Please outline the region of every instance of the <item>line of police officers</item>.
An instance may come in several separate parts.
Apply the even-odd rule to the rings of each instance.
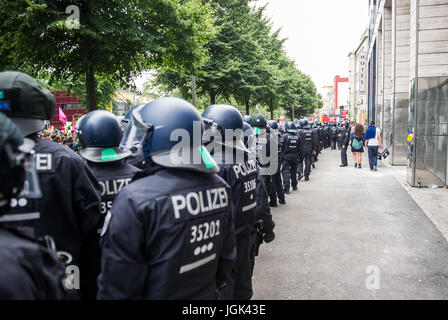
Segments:
[[[274,241],[274,224],[269,207],[285,203],[285,194],[297,189],[298,181],[304,176],[307,181],[319,153],[332,138],[319,124],[315,129],[305,120],[299,121],[300,131],[292,121],[283,128],[259,115],[248,116],[244,121],[239,111],[230,105],[211,105],[202,115],[188,102],[175,98],[163,98],[131,108],[121,125],[113,114],[100,110],[90,112],[77,121],[77,136],[81,147],[78,154],[57,143],[39,138],[37,134],[55,112],[54,96],[26,74],[15,72],[0,72],[0,153],[1,157],[0,220],[0,299],[250,299],[253,293],[251,279],[259,244]]]

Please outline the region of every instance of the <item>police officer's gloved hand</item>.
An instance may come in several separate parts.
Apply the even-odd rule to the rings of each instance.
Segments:
[[[275,233],[272,231],[268,232],[267,231],[264,235],[263,239],[265,243],[269,243],[273,241],[275,238]]]

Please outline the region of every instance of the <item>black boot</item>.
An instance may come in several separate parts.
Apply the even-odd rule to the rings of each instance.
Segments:
[[[305,181],[309,181],[309,179],[310,181],[309,176],[305,176]]]

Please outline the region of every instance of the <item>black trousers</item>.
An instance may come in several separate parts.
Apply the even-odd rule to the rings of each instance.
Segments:
[[[222,300],[250,300],[253,294],[252,285],[252,274],[254,259],[251,255],[252,241],[250,231],[236,236],[237,254],[237,258],[234,265],[231,278],[225,288],[220,293]]]
[[[331,138],[331,149],[336,149],[336,138]]]
[[[347,158],[347,146],[344,147],[346,148],[341,148],[341,160],[343,166],[348,165]]]
[[[291,185],[292,185],[293,188],[297,187],[298,182],[297,179],[297,168],[298,164],[297,160],[293,160],[283,159],[282,162],[282,168],[283,186],[285,190],[289,190]]]
[[[282,182],[282,178],[281,176],[280,165],[275,174],[271,176],[271,192],[269,193],[270,201],[271,204],[277,203],[277,199],[281,200],[285,200],[285,197]]]
[[[309,176],[311,172],[312,158],[312,152],[307,153],[303,154],[299,157],[298,171],[298,174],[303,176],[303,170],[305,174],[305,176]],[[305,167],[304,169],[303,162],[305,162]]]

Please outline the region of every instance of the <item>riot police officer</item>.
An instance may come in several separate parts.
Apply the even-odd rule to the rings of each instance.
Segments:
[[[343,122],[342,124],[341,139],[341,159],[342,165],[341,163],[340,167],[346,167],[348,166],[347,157],[347,149],[350,142],[350,129],[347,122]]]
[[[144,158],[148,161],[149,167],[136,175],[131,183],[120,191],[113,204],[109,218],[105,222],[102,232],[101,274],[98,279],[98,299],[194,299],[214,299],[216,287],[223,288],[230,279],[233,264],[236,258],[234,220],[232,214],[230,186],[217,174],[219,168],[201,141],[204,127],[201,116],[193,105],[181,99],[166,97],[155,100],[132,112],[132,120],[124,135],[123,145],[142,144]]]
[[[22,202],[28,198],[36,198],[41,196],[38,180],[32,161],[32,149],[34,142],[24,140],[20,131],[4,114],[0,113],[0,178],[1,182],[0,188],[0,299],[23,300],[36,299],[40,300],[47,299],[62,299],[66,296],[62,285],[65,277],[65,268],[63,262],[58,259],[54,250],[47,248],[39,243],[34,239],[28,237],[15,227],[8,227],[4,224],[9,220],[22,220],[24,216],[11,214],[10,209],[11,201],[15,198]],[[9,102],[1,101],[2,105],[8,105]]]
[[[337,135],[337,131],[336,124],[335,122],[331,122],[330,125],[330,138],[331,150],[335,150],[336,149]]]
[[[283,182],[284,192],[289,195],[290,191],[290,186],[292,185],[293,190],[297,190],[297,171],[299,152],[300,143],[299,142],[299,137],[296,132],[297,130],[296,124],[293,122],[288,122],[285,127],[286,133],[282,135],[283,145],[283,150],[281,154],[282,163],[281,166]]]
[[[284,205],[286,204],[284,191],[282,182],[281,173],[281,161],[280,157],[282,152],[283,142],[282,136],[279,132],[279,127],[277,122],[273,120],[269,120],[267,124],[271,127],[270,134],[272,138],[277,138],[278,144],[278,154],[277,156],[279,164],[276,173],[270,177],[272,182],[271,187],[271,192],[269,196],[270,198],[270,205],[277,208],[277,198],[279,203]]]
[[[319,161],[318,160],[318,156],[320,153],[320,146],[319,129],[317,125],[317,121],[315,122],[310,122],[310,126],[317,143],[316,149],[312,156],[312,168],[315,168],[315,162]]]
[[[88,248],[93,245],[90,241],[97,232],[98,224],[101,218],[99,207],[100,202],[99,187],[94,176],[81,157],[68,148],[58,143],[42,139],[37,136],[37,132],[44,128],[44,120],[48,120],[53,116],[55,108],[54,96],[50,92],[39,85],[36,80],[23,73],[9,71],[0,73],[0,87],[6,100],[10,102],[9,108],[2,109],[22,131],[23,135],[28,137],[34,141],[36,165],[43,196],[40,205],[32,209],[38,219],[20,225],[24,228],[29,228],[37,238],[48,235],[53,237],[58,251],[58,255],[62,256],[73,271],[73,276],[79,280],[74,282],[73,291],[75,297],[87,295],[89,290],[95,286],[90,283],[88,262],[91,258]]]
[[[317,152],[318,144],[318,138],[316,134],[312,131],[306,119],[302,119],[304,120],[300,120],[301,129],[298,134],[300,139],[299,150],[299,162],[298,167],[299,181],[304,173],[305,181],[309,181],[309,177],[311,172],[312,159],[313,155]],[[305,170],[303,170],[303,162],[305,162]]]
[[[338,150],[341,150],[342,144],[342,130],[343,132],[342,124],[341,122],[337,122],[337,144]]]
[[[323,126],[321,122],[318,122],[317,126],[318,130],[319,144],[319,153],[321,153],[324,148],[324,143],[325,139]]]
[[[327,148],[331,146],[330,131],[330,127],[328,122],[325,122],[324,125],[324,130],[325,144],[325,148]]]
[[[256,160],[260,167],[260,173],[263,177],[269,194],[272,194],[273,184],[271,177],[277,172],[279,167],[278,156],[278,139],[270,134],[266,119],[261,114],[253,114],[249,122],[254,131],[256,154]],[[271,204],[274,199],[271,198]]]
[[[109,213],[114,199],[118,192],[130,182],[136,173],[140,170],[129,164],[124,163],[123,160],[131,156],[131,152],[118,147],[122,138],[122,133],[118,119],[112,113],[102,110],[95,110],[82,117],[78,125],[77,132],[80,148],[79,155],[86,160],[89,167],[95,176],[100,186],[101,196],[101,204],[100,211],[103,217],[99,222],[98,227],[101,232],[105,217]],[[96,279],[100,272],[100,255],[95,256],[95,251],[99,252],[99,234],[92,235],[92,244],[98,244],[96,248],[93,245],[87,249],[92,251],[91,258],[89,262],[91,271],[89,274],[93,284],[96,284]],[[88,299],[96,299],[96,288],[94,287],[89,293]]]
[[[208,132],[215,127],[213,134],[216,138],[212,140],[217,142],[207,146],[220,168],[219,174],[231,187],[231,197],[234,211],[237,251],[237,256],[232,275],[232,279],[222,294],[223,299],[247,300],[252,297],[252,275],[253,263],[251,234],[257,218],[267,220],[264,228],[265,236],[269,239],[273,234],[273,223],[269,207],[265,205],[268,197],[264,183],[265,177],[261,175],[254,156],[250,154],[243,144],[243,120],[239,111],[230,105],[212,105],[207,108],[202,115],[205,121],[213,121],[205,128],[208,128],[204,138],[211,141]],[[230,136],[225,135],[229,133],[234,133]]]

